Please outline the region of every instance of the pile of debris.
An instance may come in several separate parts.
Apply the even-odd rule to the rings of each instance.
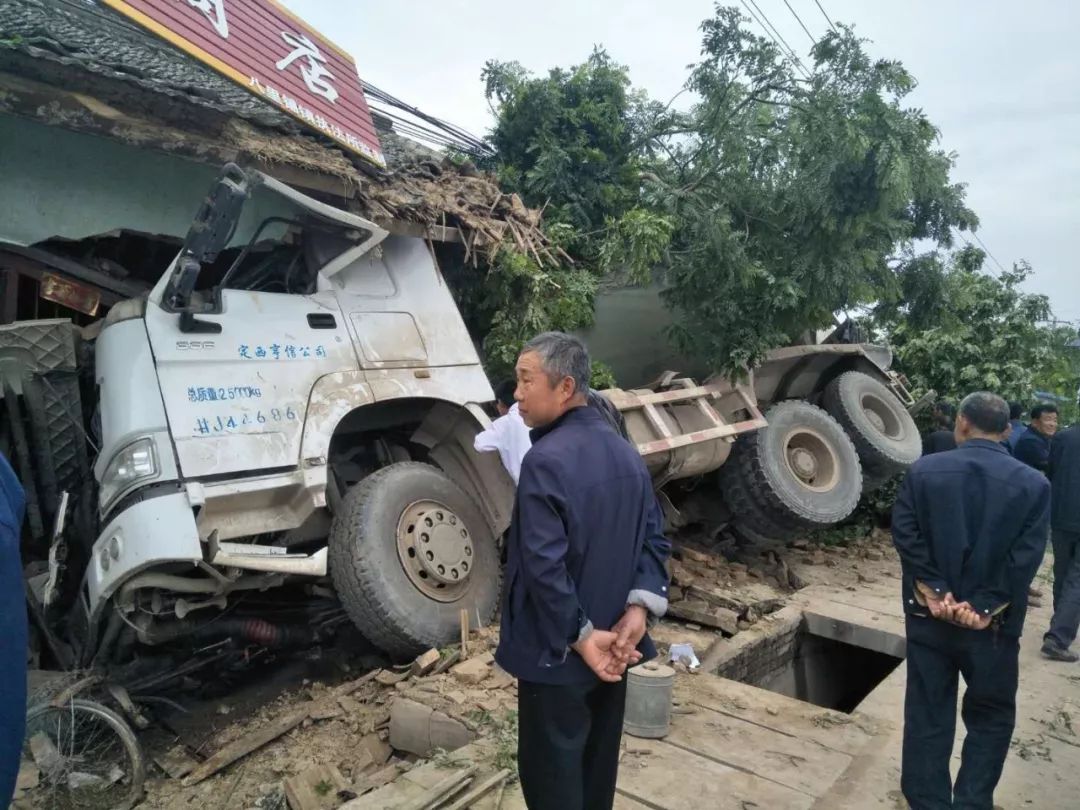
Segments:
[[[783,606],[783,601],[773,595],[777,591],[791,591],[802,587],[803,583],[776,551],[766,551],[761,565],[729,561],[719,554],[705,553],[683,545],[677,549],[675,558],[670,561],[671,585],[669,591],[668,616],[688,622],[720,630],[725,636],[730,637],[755,625],[764,616],[774,612]]]
[[[372,794],[430,760],[443,761],[447,754],[484,738],[499,738],[512,725],[517,683],[494,664],[495,629],[470,633],[465,645],[427,651],[405,667],[378,669],[334,687],[310,683],[300,699],[284,697],[264,708],[252,722],[230,727],[213,741],[210,756],[203,757],[194,745],[179,742],[152,752],[152,759],[166,777],[148,781],[147,809],[184,806],[198,796],[230,795],[226,806],[255,806],[265,810],[323,810],[368,807]],[[474,763],[487,776],[506,771],[498,781],[485,780],[484,792],[497,789],[514,771],[503,766],[508,746],[495,745]],[[482,788],[473,771],[448,797]]]
[[[462,230],[467,262],[476,267],[481,263],[491,264],[500,247],[505,244],[531,257],[541,266],[555,266],[573,262],[566,253],[552,243],[540,228],[541,210],[527,208],[517,194],[506,194],[501,191],[494,176],[479,172],[469,164],[459,165],[446,158],[440,163],[428,160],[401,167],[383,176],[364,183],[359,196],[364,215],[377,222],[400,220],[430,226],[452,227]]]

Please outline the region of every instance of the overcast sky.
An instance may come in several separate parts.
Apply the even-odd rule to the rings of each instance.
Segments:
[[[1080,53],[1076,46],[1080,23],[1080,5],[1068,0],[1036,0],[1022,5],[1010,0],[875,0],[820,0],[832,20],[853,24],[874,56],[900,59],[920,82],[909,102],[924,109],[940,130],[943,148],[959,153],[954,178],[968,184],[968,202],[981,219],[980,238],[1005,267],[1023,257],[1036,269],[1029,289],[1048,294],[1058,317],[1080,322],[1080,282],[1073,236],[1080,210]],[[370,82],[429,113],[483,135],[491,121],[479,77],[486,59],[516,60],[537,73],[583,61],[595,43],[601,44],[620,62],[629,66],[633,83],[665,102],[680,89],[699,50],[698,24],[712,13],[713,3],[703,0],[549,0],[545,3],[480,0],[401,0],[397,2],[355,3],[346,15],[342,0],[284,0],[290,8],[355,57],[360,74]],[[755,0],[788,43],[804,58],[812,42],[782,0]],[[813,0],[787,0],[815,38],[827,31],[827,22]]]

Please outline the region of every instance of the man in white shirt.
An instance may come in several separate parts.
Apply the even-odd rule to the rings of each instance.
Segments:
[[[494,420],[490,428],[477,435],[474,442],[474,448],[479,452],[498,450],[502,463],[517,485],[522,461],[531,446],[530,432],[518,412],[518,406],[514,398],[516,380],[504,380],[496,389],[496,408],[500,416]]]

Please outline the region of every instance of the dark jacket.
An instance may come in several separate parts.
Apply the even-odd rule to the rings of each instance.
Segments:
[[[1080,533],[1080,426],[1073,426],[1054,436],[1051,448],[1047,473],[1051,480],[1052,490],[1052,502],[1051,527],[1056,530]]]
[[[1010,424],[1012,429],[1008,437],[1004,443],[1011,453],[1015,454],[1015,448],[1021,437],[1027,432],[1028,428],[1020,419],[1011,419]]]
[[[954,450],[957,446],[953,430],[940,429],[926,435],[923,439],[923,455],[928,455],[936,453]]]
[[[0,807],[6,808],[10,804],[20,763],[26,707],[27,619],[19,541],[25,503],[23,489],[4,456],[0,453],[0,628],[0,754]]]
[[[597,629],[610,629],[621,617],[633,591],[647,591],[667,603],[667,575],[664,565],[671,547],[663,535],[663,521],[647,470],[636,450],[609,426],[604,416],[593,407],[574,408],[551,425],[532,431],[533,445],[523,462],[509,535],[506,586],[496,661],[508,672],[525,681],[553,684],[589,684],[597,678],[577,654],[568,648],[588,621]],[[645,659],[655,656],[655,649],[647,635],[639,648]]]
[[[1051,438],[1043,434],[1033,427],[1029,426],[1014,446],[1013,455],[1016,459],[1041,472],[1045,473],[1048,465],[1051,443]]]
[[[612,402],[597,391],[590,389],[587,396],[587,403],[589,407],[597,409],[612,429],[625,439],[630,440],[623,415]]]
[[[1046,547],[1050,505],[1050,486],[1045,477],[1011,457],[998,443],[979,439],[966,442],[955,451],[920,458],[911,468],[901,486],[893,510],[892,535],[902,563],[904,608],[910,615],[930,615],[915,599],[914,584],[917,579],[943,595],[950,591],[958,601],[967,601],[982,614],[1000,615],[1001,632],[1018,638],[1022,631],[1027,602],[1027,590],[1036,573]]]

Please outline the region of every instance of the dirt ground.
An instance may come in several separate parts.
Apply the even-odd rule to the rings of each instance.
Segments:
[[[310,655],[321,659],[321,668],[301,659],[253,681],[235,694],[185,707],[192,713],[164,714],[141,738],[150,762],[143,807],[154,810],[236,808],[283,810],[291,804],[286,798],[286,781],[315,773],[331,773],[315,785],[319,810],[338,807],[425,762],[417,753],[392,748],[391,717],[397,703],[417,704],[432,711],[445,732],[436,742],[450,740],[455,748],[475,738],[492,741],[490,759],[513,770],[516,688],[513,680],[493,666],[492,653],[498,641],[495,627],[472,634],[464,664],[457,645],[441,650],[435,674],[410,674],[409,668],[383,668],[358,687],[349,687],[365,670],[333,659],[338,653],[314,650]],[[808,585],[855,592],[868,583],[897,580],[898,567],[887,533],[879,531],[845,547],[827,547],[807,541],[738,549],[731,559],[690,545],[677,549],[672,565],[672,612],[652,632],[666,661],[672,644],[690,644],[698,657],[770,632],[772,617]],[[198,784],[186,784],[182,774],[218,752],[301,710],[306,719]],[[691,684],[696,677],[685,663],[676,663],[678,678]],[[408,733],[395,729],[398,739],[417,750]],[[428,753],[428,759],[449,756],[438,749]]]

